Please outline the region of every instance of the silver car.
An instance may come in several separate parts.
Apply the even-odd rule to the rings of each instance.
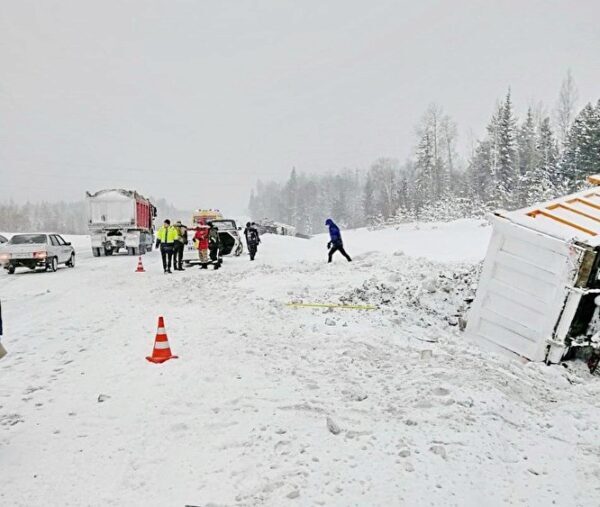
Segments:
[[[36,234],[17,234],[12,236],[8,242],[3,244],[0,250],[0,264],[12,275],[18,267],[24,267],[34,270],[41,267],[46,271],[56,271],[60,263],[72,268],[75,267],[75,251],[71,244],[67,242],[58,234],[51,234],[40,233]]]

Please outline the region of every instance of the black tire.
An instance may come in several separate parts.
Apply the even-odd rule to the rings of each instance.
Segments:
[[[47,271],[56,272],[58,268],[58,264],[57,259],[56,257],[51,257],[46,265],[46,269]]]
[[[15,273],[15,268],[16,270],[15,266],[9,266],[7,269],[9,275],[11,275]]]
[[[146,245],[140,245],[139,252],[140,255],[145,255],[146,253]]]
[[[69,261],[67,261],[66,266],[68,266],[70,268],[74,268],[75,266],[75,255],[76,254],[72,253]]]
[[[92,252],[94,257],[100,257],[101,254],[100,249],[101,248],[92,248]]]
[[[111,249],[107,249],[105,246],[104,251],[104,255],[107,256],[112,256],[113,252],[113,250]]]

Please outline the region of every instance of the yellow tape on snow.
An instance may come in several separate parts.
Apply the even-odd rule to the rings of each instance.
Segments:
[[[370,305],[351,305],[329,304],[307,303],[289,303],[286,305],[290,307],[305,308],[336,308],[343,309],[366,310],[376,310],[377,307]]]

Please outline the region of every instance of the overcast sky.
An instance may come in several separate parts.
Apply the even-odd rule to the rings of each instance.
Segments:
[[[405,159],[414,150],[414,126],[430,102],[439,103],[458,123],[464,147],[471,131],[480,136],[497,100],[511,86],[516,107],[521,112],[533,101],[543,101],[551,110],[568,67],[572,70],[580,95],[579,104],[600,98],[600,2],[596,0],[554,1],[550,0],[340,1],[108,0],[0,0],[0,200],[80,200],[86,190],[123,187],[166,198],[179,208],[220,207],[233,214],[245,211],[250,189],[258,179],[285,179],[293,166],[310,173],[345,167],[365,168],[380,155]]]

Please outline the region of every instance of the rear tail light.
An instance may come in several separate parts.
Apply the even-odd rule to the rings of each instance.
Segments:
[[[37,259],[43,259],[47,257],[47,252],[45,251],[41,251],[37,252],[34,252],[33,257]]]
[[[11,256],[11,254],[0,254],[0,262],[10,260]]]

